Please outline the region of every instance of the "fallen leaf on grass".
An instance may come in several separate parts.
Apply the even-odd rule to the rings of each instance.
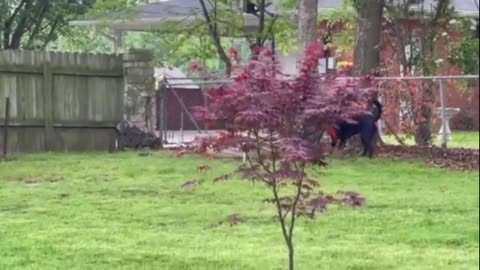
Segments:
[[[230,225],[232,227],[239,224],[243,222],[243,220],[241,216],[239,215],[241,214],[233,214],[229,216],[227,217],[229,218],[227,218]]]
[[[193,181],[188,181],[181,185],[181,188],[187,191],[191,191],[195,190],[198,185],[198,182],[195,180],[191,180]]]

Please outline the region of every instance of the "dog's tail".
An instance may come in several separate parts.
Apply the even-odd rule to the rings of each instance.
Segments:
[[[375,99],[373,102],[373,104],[376,108],[375,113],[373,115],[376,123],[377,120],[378,121],[381,117],[383,113],[383,107],[381,103],[377,100]]]

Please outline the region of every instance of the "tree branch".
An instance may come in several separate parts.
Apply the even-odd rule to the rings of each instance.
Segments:
[[[45,49],[48,44],[51,40],[54,33],[58,25],[59,19],[58,19],[54,21],[48,34],[46,40],[45,38],[44,44],[40,47],[43,49]]]
[[[269,34],[273,36],[273,27],[278,17],[279,16],[275,16],[270,24],[268,29],[264,36],[263,40],[262,40],[260,45],[263,46],[263,45],[266,41],[269,35]]]
[[[35,25],[34,29],[31,31],[27,42],[26,45],[27,48],[32,48],[34,39],[42,30],[42,24],[45,15],[48,11],[49,10],[47,1],[45,1],[39,9],[39,14],[32,18],[30,26],[26,28],[29,29],[33,25]],[[47,36],[50,36],[50,32],[49,35]]]
[[[287,245],[290,247],[291,244],[286,225],[285,219],[282,213],[279,195],[278,196],[277,184],[275,180],[275,183],[272,188],[273,196],[274,194],[274,199],[276,203],[277,211],[279,218],[283,235]]]
[[[298,177],[296,195],[295,199],[292,205],[291,215],[291,219],[289,231],[289,234],[288,234],[290,242],[293,240],[293,234],[296,218],[296,208],[301,195],[301,190],[304,178],[305,166],[303,163],[301,166],[301,170],[300,167],[299,169],[297,164],[295,164],[296,170],[300,172]]]
[[[8,47],[10,49],[16,49],[20,48],[21,42],[22,37],[26,31],[27,21],[28,16],[31,11],[32,3],[33,2],[29,1],[25,3],[25,8],[23,12],[19,22],[16,27],[11,37],[11,39],[10,43]]]
[[[26,0],[22,0],[15,9],[10,17],[6,20],[4,24],[3,36],[3,46],[5,49],[9,48],[10,44],[10,39],[11,29],[13,22],[15,19],[15,18],[23,7],[23,6],[26,2]]]
[[[199,0],[201,5],[202,11],[205,19],[207,23],[208,28],[218,54],[222,61],[225,63],[226,67],[226,74],[229,78],[230,77],[232,69],[232,65],[230,60],[226,54],[221,44],[221,40],[220,37],[216,31],[213,23],[206,7],[205,2],[204,0]]]

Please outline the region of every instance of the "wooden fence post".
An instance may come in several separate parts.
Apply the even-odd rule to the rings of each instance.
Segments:
[[[49,64],[46,62],[43,66],[43,73],[44,107],[44,113],[45,149],[46,151],[50,151],[54,150],[55,142],[55,133],[53,125],[54,121],[53,108],[53,75]]]
[[[8,96],[5,100],[5,113],[3,139],[3,157],[7,157],[8,151],[8,133],[9,127],[10,109],[10,100]]]

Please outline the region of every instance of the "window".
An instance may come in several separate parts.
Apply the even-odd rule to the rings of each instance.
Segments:
[[[244,0],[243,3],[243,10],[245,13],[252,14],[256,14],[258,12],[258,8],[255,4],[248,0]]]
[[[243,0],[243,12],[244,12],[248,14],[258,15],[260,10],[256,3],[254,3],[254,1],[247,0]],[[274,16],[278,15],[278,5],[268,1],[265,1],[265,14],[266,14],[273,17]]]
[[[416,37],[414,37],[410,42],[410,44],[408,44],[404,47],[405,55],[407,63],[407,68],[406,68],[402,65],[400,65],[400,76],[404,76],[406,71],[408,71],[413,75],[415,74],[416,66],[418,62],[421,55],[421,42],[420,38]]]

